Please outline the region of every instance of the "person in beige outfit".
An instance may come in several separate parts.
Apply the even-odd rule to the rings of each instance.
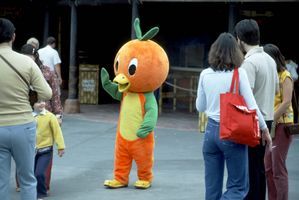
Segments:
[[[15,28],[13,24],[10,20],[4,18],[0,18],[0,106],[0,194],[1,200],[10,200],[9,185],[11,169],[11,157],[15,160],[17,172],[19,179],[21,191],[20,192],[21,200],[34,200],[37,198],[36,185],[36,179],[34,175],[34,163],[36,136],[36,123],[32,113],[32,108],[29,102],[29,87],[25,80],[30,84],[37,93],[40,100],[47,100],[51,98],[52,94],[52,90],[44,78],[41,71],[32,59],[25,55],[18,53],[12,49],[12,45],[15,39]],[[11,66],[13,66],[20,74],[16,73]],[[24,81],[20,76],[24,77]]]

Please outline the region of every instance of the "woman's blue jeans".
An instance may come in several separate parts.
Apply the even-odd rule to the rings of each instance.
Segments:
[[[246,145],[239,144],[226,140],[221,140],[219,136],[219,123],[209,118],[207,125],[203,143],[203,153],[205,169],[205,184],[206,188],[205,199],[208,200],[242,200],[246,195],[249,189],[248,160],[248,149]],[[224,168],[226,163],[227,173],[226,189],[224,193],[222,192],[223,188]]]
[[[11,126],[0,126],[0,200],[10,200],[10,193],[9,185],[11,168],[11,157],[15,160],[18,177],[18,180],[20,184],[21,190],[20,192],[21,200],[35,200],[37,196],[36,189],[36,179],[34,175],[34,158],[35,154],[36,132],[36,122],[33,122],[24,124]]]

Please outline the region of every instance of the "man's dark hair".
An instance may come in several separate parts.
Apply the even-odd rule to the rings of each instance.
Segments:
[[[50,45],[54,44],[56,41],[57,40],[53,37],[51,36],[47,38],[47,44]]]
[[[243,55],[240,49],[236,39],[232,34],[228,33],[221,33],[214,43],[212,45],[209,52],[208,59],[210,66],[214,71],[231,70],[235,68],[240,66],[243,61]]]
[[[12,40],[14,34],[16,29],[15,28],[13,24],[10,20],[4,18],[0,18],[0,43],[8,42]]]
[[[234,31],[237,38],[249,45],[259,45],[260,43],[260,32],[258,24],[255,20],[251,19],[245,19],[243,20],[242,20],[236,24],[235,29]]]

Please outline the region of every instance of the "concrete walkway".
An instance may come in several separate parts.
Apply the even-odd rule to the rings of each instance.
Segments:
[[[155,149],[154,178],[153,184],[151,188],[147,190],[137,190],[132,186],[137,179],[135,166],[133,166],[130,176],[130,180],[129,187],[120,189],[107,189],[102,185],[105,179],[113,178],[114,144],[116,127],[117,123],[119,105],[111,105],[81,106],[81,113],[69,115],[65,115],[62,127],[67,148],[64,157],[60,158],[55,154],[52,174],[51,191],[50,195],[46,200],[146,200],[204,200],[204,171],[202,153],[201,149],[202,145],[203,134],[199,133],[197,129],[197,114],[182,113],[178,112],[174,113],[170,112],[161,114],[155,133],[156,145]],[[290,191],[289,200],[297,200],[299,195],[299,161],[298,157],[299,149],[299,139],[297,136],[294,141],[290,150],[288,158],[288,165],[290,181]],[[15,192],[15,184],[13,172],[11,178],[11,188],[12,200],[19,200],[19,193]]]

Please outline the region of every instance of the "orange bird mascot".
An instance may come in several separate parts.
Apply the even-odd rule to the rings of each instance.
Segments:
[[[116,135],[115,150],[114,177],[112,180],[105,180],[104,185],[108,188],[120,188],[128,186],[130,172],[133,160],[136,162],[138,180],[134,183],[135,188],[144,189],[151,187],[153,176],[152,169],[153,165],[154,139],[154,129],[156,125],[158,116],[158,106],[153,92],[161,86],[167,77],[169,69],[169,61],[167,55],[161,46],[151,40],[159,31],[159,27],[154,27],[142,36],[139,19],[135,18],[134,27],[136,33],[137,39],[131,40],[126,43],[121,47],[116,55],[114,62],[114,69],[115,77],[112,82],[109,78],[109,75],[105,68],[101,68],[101,79],[102,85],[106,92],[110,94],[115,99],[121,101],[120,112]]]

